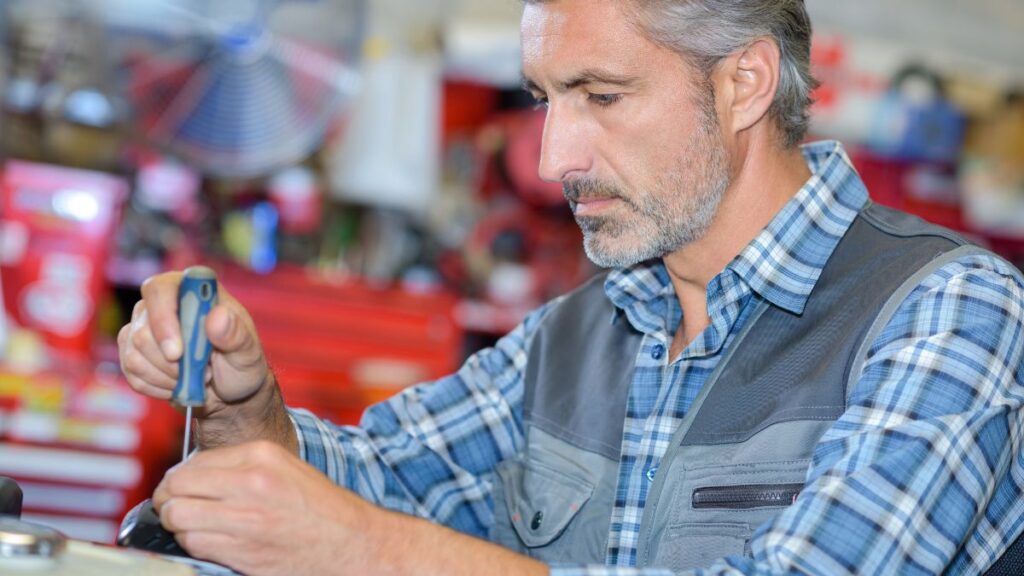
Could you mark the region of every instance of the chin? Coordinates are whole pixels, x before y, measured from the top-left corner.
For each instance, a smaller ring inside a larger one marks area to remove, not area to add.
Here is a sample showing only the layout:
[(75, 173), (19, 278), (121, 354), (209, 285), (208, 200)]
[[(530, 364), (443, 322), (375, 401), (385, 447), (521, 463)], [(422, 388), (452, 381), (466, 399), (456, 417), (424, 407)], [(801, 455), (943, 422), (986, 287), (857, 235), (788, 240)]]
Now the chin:
[(584, 249), (587, 256), (595, 265), (604, 268), (622, 268), (632, 266), (661, 256), (649, 247), (639, 246), (624, 250), (622, 244), (613, 239), (608, 242), (603, 242), (587, 237), (584, 242)]

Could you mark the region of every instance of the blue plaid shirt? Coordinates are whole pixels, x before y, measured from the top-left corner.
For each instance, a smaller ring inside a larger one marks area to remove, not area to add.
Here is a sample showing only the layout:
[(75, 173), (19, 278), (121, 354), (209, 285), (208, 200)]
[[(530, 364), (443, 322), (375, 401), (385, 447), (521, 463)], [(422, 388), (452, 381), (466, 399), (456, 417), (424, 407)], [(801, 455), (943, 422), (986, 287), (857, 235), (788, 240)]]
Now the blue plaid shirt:
[[(752, 557), (726, 557), (699, 572), (712, 574), (845, 573), (978, 573), (991, 564), (1024, 528), (1024, 454), (1022, 450), (1024, 281), (1012, 266), (993, 256), (966, 256), (935, 271), (916, 287), (872, 345), (861, 378), (850, 394), (848, 409), (817, 443), (805, 487), (794, 504), (757, 530), (751, 542)], [(611, 272), (604, 286), (609, 299), (644, 336), (636, 361), (623, 432), (619, 477), (604, 566), (552, 566), (552, 575), (662, 575), (667, 570), (635, 568), (641, 518), (653, 475), (687, 409), (758, 303), (764, 301), (799, 314), (832, 252), (869, 196), (839, 143), (821, 142), (803, 148), (813, 176), (769, 225), (707, 287), (710, 326), (675, 359), (665, 353), (683, 316), (663, 265), (657, 261)], [(456, 374), (409, 389), (366, 412), (360, 427), (337, 427), (300, 410), (292, 410), (302, 457), (338, 483), (383, 506), (423, 517), (485, 539), (494, 521), (491, 478), (495, 465), (524, 449), (522, 403), (529, 344), (540, 322), (555, 301), (535, 311), (497, 344), (472, 356)]]

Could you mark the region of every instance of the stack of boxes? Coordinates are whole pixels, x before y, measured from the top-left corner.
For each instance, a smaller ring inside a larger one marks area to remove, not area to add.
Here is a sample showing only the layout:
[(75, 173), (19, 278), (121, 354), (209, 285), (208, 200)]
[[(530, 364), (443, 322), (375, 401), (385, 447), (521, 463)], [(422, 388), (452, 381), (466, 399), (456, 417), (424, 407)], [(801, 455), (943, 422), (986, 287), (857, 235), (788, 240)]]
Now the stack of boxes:
[(106, 292), (105, 268), (122, 204), (130, 189), (123, 179), (107, 174), (10, 160), (0, 175), (0, 276), (3, 286), (3, 312), (0, 316), (3, 361), (0, 370), (0, 474), (17, 479), (25, 492), (25, 517), (58, 528), (74, 538), (112, 543), (121, 517), (137, 501), (147, 496), (180, 441), (175, 424), (182, 421), (166, 403), (147, 400), (132, 392), (117, 369), (116, 350), (103, 351), (95, 340), (98, 311)]

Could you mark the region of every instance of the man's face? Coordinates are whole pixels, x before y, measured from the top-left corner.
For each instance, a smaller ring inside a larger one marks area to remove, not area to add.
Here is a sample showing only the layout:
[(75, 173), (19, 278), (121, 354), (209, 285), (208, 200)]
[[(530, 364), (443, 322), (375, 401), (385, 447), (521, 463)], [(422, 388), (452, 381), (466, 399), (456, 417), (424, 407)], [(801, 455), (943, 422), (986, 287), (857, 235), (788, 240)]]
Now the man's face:
[(652, 43), (629, 21), (618, 0), (557, 0), (526, 6), (521, 27), (524, 79), (529, 90), (548, 106), (540, 167), (541, 178), (561, 182), (576, 219), (584, 233), (586, 254), (596, 263), (605, 267), (624, 266), (666, 255), (704, 236), (729, 183), (727, 154), (723, 146), (711, 91), (702, 74), (689, 67), (677, 53)]

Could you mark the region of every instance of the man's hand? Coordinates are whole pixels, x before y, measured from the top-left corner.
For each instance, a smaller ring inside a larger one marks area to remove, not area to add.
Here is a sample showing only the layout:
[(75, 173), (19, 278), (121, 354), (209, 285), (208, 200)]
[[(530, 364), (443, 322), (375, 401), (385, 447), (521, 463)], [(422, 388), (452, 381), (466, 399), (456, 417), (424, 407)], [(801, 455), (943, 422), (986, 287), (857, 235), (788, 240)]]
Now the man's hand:
[(342, 568), (354, 574), (362, 574), (346, 556), (346, 549), (351, 548), (350, 555), (365, 557), (372, 553), (364, 539), (369, 524), (371, 505), (334, 485), (320, 473), (272, 443), (257, 442), (197, 453), (187, 462), (169, 471), (154, 493), (153, 501), (164, 526), (175, 533), (178, 541), (192, 556), (229, 566), (248, 575), (271, 574), (318, 574), (335, 572)]
[[(204, 421), (197, 429), (199, 444), (206, 447), (235, 443), (261, 438), (271, 439), (291, 447), (296, 447), (294, 435), (258, 338), (252, 319), (242, 305), (220, 285), (218, 291), (219, 301), (207, 318), (205, 329), (213, 348), (207, 375), (206, 405), (196, 413)], [(142, 300), (135, 305), (131, 322), (120, 330), (118, 341), (121, 366), (130, 386), (139, 393), (159, 399), (170, 399), (178, 374), (178, 363), (183, 349), (178, 316), (178, 291), (182, 275), (179, 271), (150, 277), (142, 286)]]
[(165, 528), (174, 532), (179, 543), (194, 557), (219, 563), (251, 576), (286, 574), (512, 574), (533, 575), (548, 574), (546, 566), (501, 548), (415, 518), (378, 508), (352, 493), (334, 485), (320, 473), (279, 446), (268, 442), (257, 442), (200, 452), (168, 473), (152, 497)]

